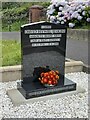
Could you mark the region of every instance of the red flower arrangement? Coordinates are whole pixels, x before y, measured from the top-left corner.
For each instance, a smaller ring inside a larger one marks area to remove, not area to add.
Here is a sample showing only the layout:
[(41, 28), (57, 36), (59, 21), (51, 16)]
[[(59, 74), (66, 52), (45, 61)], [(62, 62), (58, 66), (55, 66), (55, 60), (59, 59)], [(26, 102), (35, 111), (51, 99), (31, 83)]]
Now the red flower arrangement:
[(43, 72), (41, 73), (39, 78), (40, 82), (44, 85), (50, 86), (54, 86), (57, 85), (59, 78), (59, 72), (58, 71), (54, 71), (52, 70), (48, 72), (43, 73), (45, 72)]

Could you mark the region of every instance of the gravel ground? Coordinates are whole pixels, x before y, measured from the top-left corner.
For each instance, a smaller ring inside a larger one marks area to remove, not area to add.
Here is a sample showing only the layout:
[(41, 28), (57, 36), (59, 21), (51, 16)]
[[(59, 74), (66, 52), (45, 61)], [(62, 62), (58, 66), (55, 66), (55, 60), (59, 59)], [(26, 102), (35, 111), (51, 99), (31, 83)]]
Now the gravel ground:
[(7, 95), (6, 92), (8, 89), (16, 88), (18, 80), (13, 82), (0, 83), (0, 97), (3, 99), (0, 99), (0, 105), (1, 103), (0, 110), (0, 118), (4, 117), (5, 118), (88, 118), (88, 74), (81, 72), (77, 72), (79, 73), (72, 73), (66, 74), (66, 77), (71, 79), (77, 83), (79, 85), (86, 89), (86, 91), (85, 93), (81, 93), (65, 96), (60, 97), (62, 98), (57, 99), (57, 98), (53, 100), (53, 99), (45, 101), (46, 102), (41, 101), (37, 102), (33, 102), (32, 104), (28, 104), (17, 106), (13, 106), (12, 102), (11, 101)]

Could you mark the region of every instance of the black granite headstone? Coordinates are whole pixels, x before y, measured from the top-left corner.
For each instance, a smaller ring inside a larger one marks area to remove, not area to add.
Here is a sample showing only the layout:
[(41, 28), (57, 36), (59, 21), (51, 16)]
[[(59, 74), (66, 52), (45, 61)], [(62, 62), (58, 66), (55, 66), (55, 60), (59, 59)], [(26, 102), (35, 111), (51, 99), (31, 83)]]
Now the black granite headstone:
[[(22, 64), (23, 68), (22, 73), (22, 82), (20, 83), (18, 83), (18, 88), (21, 93), (28, 99), (29, 98), (40, 96), (57, 93), (60, 92), (75, 90), (76, 88), (76, 84), (73, 82), (69, 80), (64, 77), (65, 63), (66, 44), (66, 40), (67, 30), (65, 26), (66, 25), (55, 24), (47, 22), (37, 22), (39, 23), (34, 23), (28, 24), (21, 26), (21, 37), (22, 55)], [(58, 83), (56, 86), (48, 88), (42, 85), (38, 79), (39, 75), (35, 74), (36, 72), (39, 73), (41, 68), (48, 70), (58, 70), (60, 74), (59, 73), (60, 78)]]

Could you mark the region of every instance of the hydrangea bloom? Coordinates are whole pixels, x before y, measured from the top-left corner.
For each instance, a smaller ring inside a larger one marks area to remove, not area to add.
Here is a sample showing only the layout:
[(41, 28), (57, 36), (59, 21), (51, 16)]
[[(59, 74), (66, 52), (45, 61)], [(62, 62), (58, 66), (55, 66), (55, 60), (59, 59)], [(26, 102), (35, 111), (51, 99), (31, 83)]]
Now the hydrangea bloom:
[(62, 14), (62, 12), (58, 12), (58, 16), (61, 16)]
[(47, 12), (49, 14), (47, 15), (52, 15), (54, 13), (55, 9), (52, 9)]
[(69, 23), (69, 27), (72, 28), (76, 25), (73, 23)]
[(59, 10), (62, 11), (63, 9), (63, 7), (59, 7)]
[(55, 22), (56, 18), (55, 16), (51, 16), (50, 19), (50, 21)]
[(83, 10), (82, 15), (85, 16), (86, 12), (84, 11)]
[(64, 21), (61, 21), (61, 24), (64, 24)]
[(82, 19), (82, 16), (78, 16), (77, 19), (80, 20)]
[(87, 22), (90, 22), (90, 18), (87, 18)]
[(90, 22), (90, 7), (87, 6), (90, 5), (90, 0), (85, 1), (79, 0), (74, 1), (70, 2), (68, 2), (64, 0), (52, 0), (51, 3), (52, 4), (48, 7), (47, 14), (48, 18), (50, 21), (51, 22), (63, 24), (65, 23), (71, 28), (75, 27), (74, 26), (83, 24), (83, 22), (84, 20), (86, 24), (87, 23)]

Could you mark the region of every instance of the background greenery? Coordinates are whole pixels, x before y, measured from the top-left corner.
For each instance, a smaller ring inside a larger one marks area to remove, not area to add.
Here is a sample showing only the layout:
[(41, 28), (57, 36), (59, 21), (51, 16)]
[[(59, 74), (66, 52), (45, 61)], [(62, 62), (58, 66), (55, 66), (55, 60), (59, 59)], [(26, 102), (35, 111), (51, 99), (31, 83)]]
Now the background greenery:
[(47, 8), (48, 7), (50, 3), (48, 2), (3, 2), (2, 5), (2, 14), (3, 12), (2, 21), (2, 31), (9, 31), (10, 26), (11, 27), (11, 31), (19, 31), (20, 29), (20, 27), (21, 25), (29, 23), (29, 10), (32, 5), (38, 5), (36, 4), (43, 6), (45, 8)]
[[(32, 5), (40, 5), (47, 9), (47, 7), (51, 4), (48, 2), (3, 2), (2, 5), (2, 14), (3, 12), (2, 21), (2, 31), (19, 31), (20, 29), (20, 27), (21, 25), (29, 23), (29, 10)], [(87, 26), (85, 23), (85, 26), (83, 21), (83, 26), (80, 26), (80, 25), (75, 28), (79, 28), (78, 29), (80, 28), (84, 29), (88, 29), (90, 28), (90, 24), (88, 22)], [(90, 7), (86, 8), (88, 9), (89, 8), (90, 10)]]
[[(45, 8), (47, 8), (48, 7), (50, 3), (44, 2), (41, 3), (37, 2), (39, 3), (33, 2), (19, 2), (21, 3), (17, 2), (3, 2), (2, 7), (3, 16), (2, 17), (2, 30), (5, 31), (9, 31), (9, 25), (11, 25), (11, 29), (12, 27), (11, 31), (18, 31), (20, 30), (20, 26), (23, 24), (25, 24), (29, 22), (29, 8), (33, 5), (37, 4), (41, 5)], [(0, 61), (2, 61), (2, 66), (16, 65), (21, 64), (21, 44), (18, 42), (14, 40), (5, 40), (1, 41), (0, 39), (0, 49), (2, 46), (2, 56), (0, 57)], [(89, 29), (90, 27), (90, 23), (88, 26), (83, 26), (83, 28), (88, 28), (89, 25)], [(79, 26), (78, 28), (80, 28)], [(1, 67), (1, 63), (0, 65)]]

